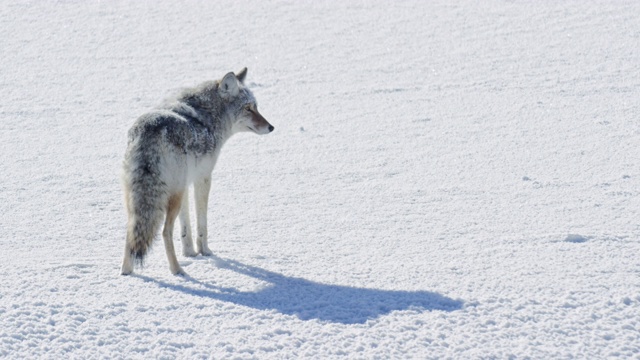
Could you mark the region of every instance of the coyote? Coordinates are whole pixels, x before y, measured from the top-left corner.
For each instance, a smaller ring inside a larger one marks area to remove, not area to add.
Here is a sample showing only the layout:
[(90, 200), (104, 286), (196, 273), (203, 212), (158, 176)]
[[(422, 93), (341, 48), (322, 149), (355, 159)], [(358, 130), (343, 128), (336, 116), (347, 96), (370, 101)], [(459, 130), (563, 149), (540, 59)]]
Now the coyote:
[[(225, 75), (222, 80), (205, 82), (194, 88), (184, 90), (176, 97), (169, 99), (161, 106), (139, 117), (128, 132), (128, 144), (123, 165), (123, 185), (128, 218), (125, 249), (121, 273), (125, 275), (132, 273), (135, 261), (142, 264), (163, 219), (164, 223), (162, 234), (171, 272), (175, 274), (186, 275), (177, 260), (172, 237), (175, 220), (179, 213), (182, 226), (182, 243), (184, 256), (213, 255), (207, 244), (207, 207), (212, 173), (222, 146), (234, 133), (245, 131), (250, 131), (261, 135), (270, 133), (275, 129), (258, 111), (256, 100), (250, 90), (243, 84), (248, 70), (244, 68), (237, 75), (232, 72)], [(189, 221), (188, 187), (193, 182), (194, 187), (197, 221), (197, 242), (194, 250)]]

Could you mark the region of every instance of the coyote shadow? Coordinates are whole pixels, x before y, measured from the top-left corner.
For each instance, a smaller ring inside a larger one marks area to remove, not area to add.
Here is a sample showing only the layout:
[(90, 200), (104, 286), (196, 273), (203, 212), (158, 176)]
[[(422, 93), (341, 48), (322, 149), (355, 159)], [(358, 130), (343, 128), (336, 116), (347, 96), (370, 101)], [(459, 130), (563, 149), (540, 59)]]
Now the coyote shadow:
[(262, 310), (275, 310), (281, 313), (296, 316), (302, 320), (314, 319), (345, 324), (360, 324), (397, 310), (413, 309), (419, 311), (453, 311), (461, 309), (464, 301), (449, 298), (433, 292), (423, 291), (392, 291), (323, 284), (299, 278), (289, 277), (232, 260), (215, 258), (214, 262), (220, 268), (227, 269), (265, 282), (270, 285), (255, 292), (246, 292), (231, 288), (221, 287), (205, 283), (190, 277), (185, 278), (186, 285), (168, 283), (144, 276), (136, 275), (146, 281), (156, 282), (162, 287), (192, 295), (215, 299)]

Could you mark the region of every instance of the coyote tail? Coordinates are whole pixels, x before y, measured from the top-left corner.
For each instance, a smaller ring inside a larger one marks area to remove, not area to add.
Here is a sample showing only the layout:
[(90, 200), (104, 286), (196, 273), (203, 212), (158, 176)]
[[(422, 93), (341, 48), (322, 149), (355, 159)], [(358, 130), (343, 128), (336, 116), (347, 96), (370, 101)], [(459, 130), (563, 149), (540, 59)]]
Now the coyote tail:
[[(167, 199), (166, 186), (162, 179), (157, 165), (159, 161), (158, 157), (151, 159), (147, 156), (140, 156), (136, 159), (131, 159), (125, 162), (124, 177), (125, 199), (128, 215), (128, 219), (125, 250), (138, 265), (142, 266), (145, 256), (151, 247), (160, 226), (164, 213)], [(148, 148), (144, 153), (149, 154)]]

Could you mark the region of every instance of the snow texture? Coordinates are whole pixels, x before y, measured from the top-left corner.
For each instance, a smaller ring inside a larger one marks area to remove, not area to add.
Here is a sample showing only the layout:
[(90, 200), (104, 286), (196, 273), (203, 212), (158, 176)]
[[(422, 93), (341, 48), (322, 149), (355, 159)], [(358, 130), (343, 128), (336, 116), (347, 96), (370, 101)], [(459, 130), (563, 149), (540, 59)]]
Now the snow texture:
[[(218, 359), (443, 358), (640, 358), (640, 1), (547, 1), (254, 2), (206, 1), (0, 1), (0, 248), (0, 358), (214, 358)], [(178, 258), (189, 277), (171, 276), (161, 241), (157, 241), (144, 269), (129, 277), (119, 276), (126, 220), (119, 177), (129, 127), (135, 119), (177, 89), (220, 77), (248, 66), (248, 83), (259, 101), (262, 114), (277, 128), (271, 135), (238, 134), (227, 142), (214, 172), (209, 219), (209, 241), (215, 257)]]

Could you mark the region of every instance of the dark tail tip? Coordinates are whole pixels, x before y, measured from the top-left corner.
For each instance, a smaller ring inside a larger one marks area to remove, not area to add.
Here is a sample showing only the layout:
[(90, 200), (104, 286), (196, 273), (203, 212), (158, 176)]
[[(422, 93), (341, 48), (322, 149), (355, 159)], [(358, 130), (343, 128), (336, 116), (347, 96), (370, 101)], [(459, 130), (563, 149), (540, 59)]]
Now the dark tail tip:
[(139, 267), (144, 267), (144, 258), (146, 254), (146, 249), (143, 249), (140, 248), (136, 249), (132, 249), (131, 251), (131, 255), (134, 260), (135, 264)]

